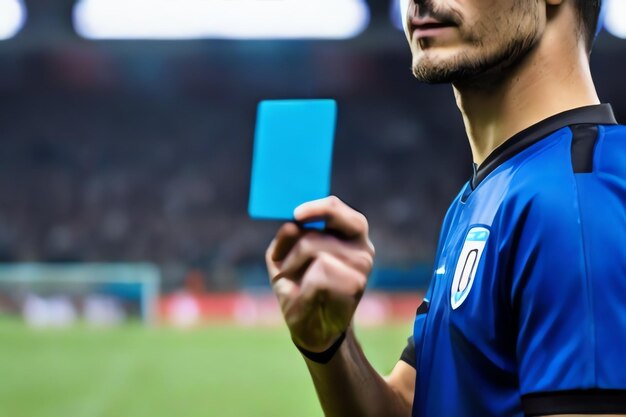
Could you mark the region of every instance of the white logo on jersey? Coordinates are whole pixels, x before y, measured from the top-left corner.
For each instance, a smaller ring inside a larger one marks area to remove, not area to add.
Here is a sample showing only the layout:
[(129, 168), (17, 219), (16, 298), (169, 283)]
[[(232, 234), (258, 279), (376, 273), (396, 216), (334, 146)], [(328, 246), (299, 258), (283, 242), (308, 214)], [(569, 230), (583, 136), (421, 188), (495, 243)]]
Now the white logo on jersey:
[(468, 232), (456, 267), (451, 290), (451, 304), (453, 309), (457, 309), (466, 299), (472, 287), (479, 263), (485, 248), (490, 233), (489, 230), (483, 227), (474, 227)]

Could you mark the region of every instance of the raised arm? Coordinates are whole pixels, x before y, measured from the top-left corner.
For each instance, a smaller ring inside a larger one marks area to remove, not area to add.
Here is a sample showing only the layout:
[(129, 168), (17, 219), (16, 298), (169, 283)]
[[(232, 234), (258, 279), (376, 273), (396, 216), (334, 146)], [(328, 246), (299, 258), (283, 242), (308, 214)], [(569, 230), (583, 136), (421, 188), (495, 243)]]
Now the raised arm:
[[(294, 223), (288, 223), (282, 226), (266, 253), (266, 258), (270, 280), (293, 340), (303, 353), (323, 409), (327, 417), (363, 416), (408, 417), (411, 413), (415, 375), (415, 369), (400, 360), (389, 377), (384, 378), (377, 373), (367, 360), (356, 339), (350, 325), (357, 306), (365, 289), (373, 265), (374, 248), (369, 238), (367, 220), (362, 214), (352, 209), (334, 196), (302, 205), (295, 212), (297, 222), (320, 220), (327, 222), (325, 231), (303, 229)], [(338, 345), (339, 349), (334, 354), (326, 356), (327, 363), (319, 363), (319, 355)]]

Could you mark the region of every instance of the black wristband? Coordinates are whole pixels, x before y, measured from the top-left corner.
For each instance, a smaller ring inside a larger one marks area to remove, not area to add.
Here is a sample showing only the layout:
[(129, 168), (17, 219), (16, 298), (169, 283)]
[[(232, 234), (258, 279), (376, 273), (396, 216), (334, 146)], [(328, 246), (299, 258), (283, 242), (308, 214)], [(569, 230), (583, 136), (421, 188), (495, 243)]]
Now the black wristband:
[(341, 346), (346, 336), (346, 332), (343, 332), (335, 343), (329, 348), (325, 351), (317, 353), (318, 352), (311, 352), (301, 347), (294, 343), (297, 349), (301, 352), (303, 356), (316, 363), (323, 364), (327, 364), (334, 356)]

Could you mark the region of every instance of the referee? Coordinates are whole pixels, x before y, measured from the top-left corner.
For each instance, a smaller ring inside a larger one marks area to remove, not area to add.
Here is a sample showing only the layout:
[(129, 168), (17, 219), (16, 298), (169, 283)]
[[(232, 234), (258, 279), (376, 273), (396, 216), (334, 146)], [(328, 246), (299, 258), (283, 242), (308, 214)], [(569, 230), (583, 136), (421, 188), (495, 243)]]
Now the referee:
[(380, 377), (365, 358), (351, 328), (351, 321), (373, 265), (374, 254), (365, 217), (333, 197), (304, 204), (295, 211), (297, 221), (325, 218), (326, 232), (303, 230), (293, 223), (283, 225), (266, 253), (269, 275), (295, 345), (303, 354), (326, 416), (513, 417), (567, 415), (626, 415), (626, 128), (617, 125), (610, 106), (599, 102), (589, 69), (589, 58), (601, 8), (598, 0), (416, 0), (409, 4), (406, 30), (413, 57), (412, 68), (417, 80), (429, 83), (451, 83), (464, 120), (474, 160), (474, 174), (451, 205), (443, 225), (430, 288), (416, 315), (414, 334), (390, 377)]

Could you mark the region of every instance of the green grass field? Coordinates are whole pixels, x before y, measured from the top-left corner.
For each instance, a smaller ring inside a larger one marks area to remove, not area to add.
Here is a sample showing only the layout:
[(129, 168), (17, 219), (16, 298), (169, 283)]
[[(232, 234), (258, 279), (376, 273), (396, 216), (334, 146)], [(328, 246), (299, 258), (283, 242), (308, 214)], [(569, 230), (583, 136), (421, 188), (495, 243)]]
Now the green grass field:
[[(303, 362), (296, 350), (292, 347), (286, 330), (222, 326), (186, 331), (171, 329), (145, 329), (138, 325), (110, 330), (99, 330), (79, 327), (69, 330), (31, 330), (16, 322), (1, 320), (0, 325), (0, 416), (23, 417), (209, 417), (217, 416), (318, 417), (322, 414)], [(386, 373), (393, 367), (411, 330), (410, 324), (374, 329), (361, 329), (358, 333), (366, 352), (379, 371)]]

